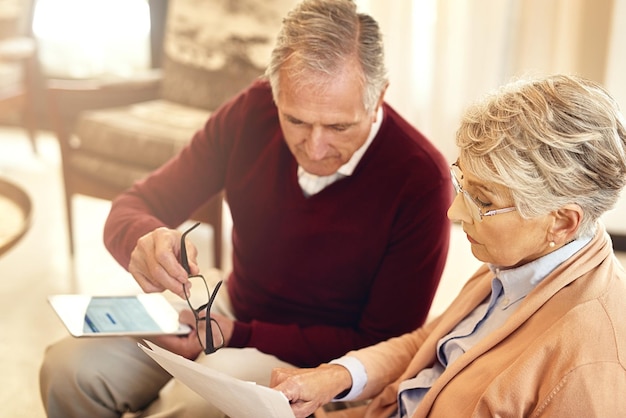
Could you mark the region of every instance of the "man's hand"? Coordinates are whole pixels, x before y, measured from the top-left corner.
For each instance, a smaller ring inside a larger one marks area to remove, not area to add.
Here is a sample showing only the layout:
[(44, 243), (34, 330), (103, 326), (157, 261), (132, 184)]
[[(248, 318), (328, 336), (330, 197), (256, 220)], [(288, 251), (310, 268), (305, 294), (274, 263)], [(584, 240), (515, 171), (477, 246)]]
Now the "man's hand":
[(170, 351), (173, 353), (180, 355), (190, 360), (195, 360), (202, 351), (202, 348), (199, 343), (195, 332), (197, 331), (193, 330), (188, 335), (174, 336), (176, 335), (168, 336), (155, 336), (148, 339), (161, 347)]
[[(211, 313), (211, 317), (217, 322), (222, 332), (223, 337), (224, 341), (224, 346), (228, 346), (233, 333), (234, 327), (234, 321), (224, 316), (217, 313)], [(214, 330), (215, 326), (212, 327), (214, 341), (219, 341), (220, 336), (216, 334), (220, 332), (215, 329)]]
[(312, 414), (320, 407), (329, 402), (337, 395), (352, 386), (351, 376), (347, 369), (339, 365), (322, 364), (316, 368), (310, 369), (299, 369), (277, 368), (272, 371), (270, 386), (284, 393), (289, 400), (294, 414), (298, 418), (305, 418)]
[[(219, 342), (223, 340), (223, 347), (228, 346), (234, 327), (234, 322), (230, 319), (217, 313), (211, 313), (211, 318), (217, 322), (219, 326), (219, 330), (213, 323), (211, 328), (214, 344), (219, 345)], [(181, 323), (190, 324), (191, 328), (195, 328), (195, 318), (191, 310), (183, 310), (180, 314), (179, 320)], [(206, 321), (204, 320), (198, 322), (198, 327), (197, 332), (204, 347), (206, 347)], [(198, 315), (202, 318), (206, 312), (202, 312)]]
[(198, 324), (200, 328), (196, 330), (196, 322), (195, 317), (192, 311), (188, 309), (183, 309), (179, 315), (179, 323), (188, 325), (191, 329), (189, 333), (183, 336), (157, 336), (150, 339), (161, 347), (190, 360), (195, 360), (203, 350), (198, 339), (199, 334), (204, 341), (205, 329), (205, 321), (199, 321)]
[[(161, 227), (141, 237), (131, 255), (129, 266), (129, 271), (145, 293), (160, 292), (167, 289), (184, 299), (184, 294), (182, 284), (188, 283), (188, 274), (179, 262), (180, 252), (180, 240), (182, 233), (178, 230)], [(197, 248), (188, 240), (186, 244), (189, 265), (192, 275), (200, 273), (197, 264)]]
[[(206, 336), (206, 321), (198, 321), (198, 327), (196, 330), (196, 324), (195, 317), (192, 311), (188, 309), (183, 309), (179, 315), (179, 322), (188, 325), (191, 329), (190, 333), (184, 336), (163, 336), (153, 337), (151, 340), (167, 350), (191, 360), (195, 360), (199, 354), (204, 350), (198, 339), (199, 336), (204, 346), (206, 346), (205, 340)], [(233, 321), (223, 315), (212, 313), (211, 317), (217, 321), (222, 331), (224, 342), (224, 346), (227, 346), (232, 334), (234, 326)], [(213, 342), (221, 341), (222, 337), (217, 327), (212, 326)], [(204, 313), (200, 313), (200, 317), (204, 317)]]

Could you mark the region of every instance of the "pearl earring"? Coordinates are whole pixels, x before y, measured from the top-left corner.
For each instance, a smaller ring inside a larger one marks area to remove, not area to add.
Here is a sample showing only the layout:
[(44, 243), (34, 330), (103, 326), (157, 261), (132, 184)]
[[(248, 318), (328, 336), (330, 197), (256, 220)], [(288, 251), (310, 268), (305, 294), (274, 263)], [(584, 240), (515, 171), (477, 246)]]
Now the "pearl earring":
[(553, 248), (557, 245), (556, 244), (554, 241), (550, 241), (549, 243), (549, 247), (552, 248)]

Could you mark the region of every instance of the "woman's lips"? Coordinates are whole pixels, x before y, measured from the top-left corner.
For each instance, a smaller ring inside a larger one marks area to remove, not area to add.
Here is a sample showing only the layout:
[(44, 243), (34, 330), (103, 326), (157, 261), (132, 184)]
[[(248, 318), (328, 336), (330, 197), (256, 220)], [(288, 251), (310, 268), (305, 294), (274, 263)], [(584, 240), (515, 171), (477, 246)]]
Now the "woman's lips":
[(467, 232), (466, 235), (466, 236), (468, 240), (471, 244), (478, 244), (478, 242), (471, 237)]

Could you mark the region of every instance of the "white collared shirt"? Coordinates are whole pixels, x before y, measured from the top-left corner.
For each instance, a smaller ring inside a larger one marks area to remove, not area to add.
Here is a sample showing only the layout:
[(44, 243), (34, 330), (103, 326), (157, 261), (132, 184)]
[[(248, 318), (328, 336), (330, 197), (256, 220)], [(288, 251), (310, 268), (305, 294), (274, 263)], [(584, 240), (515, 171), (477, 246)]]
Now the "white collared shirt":
[(356, 150), (348, 162), (343, 165), (333, 174), (326, 176), (318, 176), (307, 172), (300, 166), (298, 166), (298, 181), (302, 189), (304, 194), (308, 197), (317, 193), (338, 180), (351, 175), (354, 171), (359, 162), (377, 134), (381, 125), (383, 116), (382, 106), (380, 106), (377, 112), (377, 116), (376, 120), (372, 125), (368, 138), (360, 148)]

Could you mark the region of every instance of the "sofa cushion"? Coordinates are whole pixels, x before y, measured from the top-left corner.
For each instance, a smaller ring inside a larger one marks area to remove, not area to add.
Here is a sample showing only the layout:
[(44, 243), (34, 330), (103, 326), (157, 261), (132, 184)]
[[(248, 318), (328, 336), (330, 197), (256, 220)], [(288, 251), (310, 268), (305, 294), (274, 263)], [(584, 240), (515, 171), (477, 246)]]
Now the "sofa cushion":
[(105, 158), (122, 163), (127, 163), (138, 169), (152, 170), (160, 166), (177, 153), (189, 142), (195, 132), (203, 126), (211, 112), (162, 100), (154, 100), (123, 107), (85, 111), (78, 120), (74, 137), (70, 143), (75, 155), (79, 150), (99, 159)]
[(147, 176), (153, 170), (144, 170), (135, 166), (125, 163), (119, 161), (107, 160), (88, 154), (72, 154), (70, 160), (74, 170), (81, 173), (81, 175), (92, 180), (97, 180), (101, 183), (116, 189), (126, 189), (133, 185), (133, 183)]
[(74, 172), (80, 172), (83, 178), (93, 180), (97, 180), (98, 182), (117, 190), (129, 188), (135, 182), (148, 175), (152, 170), (146, 169), (115, 160), (104, 160), (100, 157), (97, 157), (88, 153), (75, 153), (70, 156), (70, 163), (73, 167)]
[(210, 110), (214, 110), (264, 73), (283, 17), (295, 4), (297, 0), (252, 1), (191, 0), (178, 0), (168, 2), (167, 23), (163, 45), (163, 77), (161, 97), (171, 101)]

